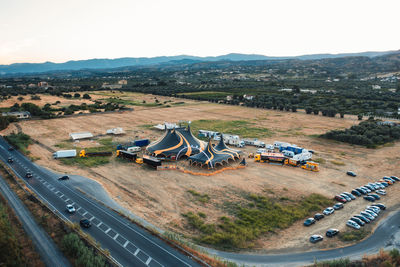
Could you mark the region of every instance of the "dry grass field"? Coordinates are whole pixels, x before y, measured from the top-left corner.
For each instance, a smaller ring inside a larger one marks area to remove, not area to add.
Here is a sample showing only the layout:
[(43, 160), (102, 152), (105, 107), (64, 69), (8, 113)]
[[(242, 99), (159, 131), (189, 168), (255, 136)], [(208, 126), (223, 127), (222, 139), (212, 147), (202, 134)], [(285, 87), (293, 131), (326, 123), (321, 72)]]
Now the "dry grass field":
[[(59, 149), (56, 145), (67, 141), (71, 132), (89, 131), (96, 135), (105, 133), (106, 129), (117, 127), (123, 127), (127, 135), (113, 138), (114, 142), (145, 138), (156, 140), (163, 133), (152, 130), (147, 126), (165, 122), (194, 121), (202, 119), (213, 120), (244, 120), (269, 130), (269, 136), (261, 139), (267, 143), (272, 143), (276, 140), (289, 142), (315, 151), (314, 159), (321, 162), (321, 171), (316, 173), (292, 167), (256, 163), (248, 159), (248, 166), (244, 169), (228, 171), (212, 176), (195, 176), (175, 171), (155, 171), (144, 166), (112, 159), (108, 164), (90, 168), (72, 168), (52, 159), (50, 152), (35, 144), (30, 146), (31, 156), (39, 158), (36, 163), (56, 171), (85, 176), (100, 182), (114, 199), (123, 206), (152, 223), (166, 230), (170, 230), (189, 235), (193, 234), (181, 214), (191, 211), (207, 213), (207, 222), (215, 222), (222, 216), (231, 216), (225, 208), (227, 203), (241, 203), (244, 194), (250, 193), (295, 198), (313, 193), (318, 193), (330, 198), (336, 194), (376, 180), (384, 175), (400, 175), (400, 143), (392, 144), (376, 149), (371, 149), (320, 139), (315, 136), (332, 129), (347, 128), (359, 122), (353, 117), (339, 118), (331, 118), (300, 113), (284, 112), (214, 104), (156, 96), (159, 101), (186, 102), (168, 107), (153, 107), (137, 106), (134, 111), (47, 120), (26, 121), (18, 122), (23, 132), (55, 150)], [(312, 234), (323, 234), (330, 227), (346, 230), (345, 222), (353, 213), (361, 211), (368, 203), (361, 198), (346, 205), (344, 209), (306, 229), (300, 220), (287, 229), (263, 236), (256, 241), (254, 249), (263, 250), (298, 248), (305, 250), (313, 248), (307, 238)], [(400, 184), (388, 188), (388, 195), (381, 201), (391, 207), (397, 207), (399, 203), (398, 195)], [(133, 97), (138, 101), (152, 102), (155, 96), (132, 94), (119, 96), (123, 98)], [(316, 247), (325, 248), (344, 245), (335, 239), (319, 243)], [(189, 191), (189, 189), (210, 196), (207, 202), (197, 201)], [(98, 140), (90, 140), (74, 144), (80, 147), (99, 146)], [(16, 125), (11, 125), (1, 133), (4, 135), (17, 130)], [(357, 172), (357, 177), (346, 176), (347, 169)], [(257, 150), (253, 147), (245, 147), (245, 154)], [(105, 97), (101, 91), (95, 98)]]

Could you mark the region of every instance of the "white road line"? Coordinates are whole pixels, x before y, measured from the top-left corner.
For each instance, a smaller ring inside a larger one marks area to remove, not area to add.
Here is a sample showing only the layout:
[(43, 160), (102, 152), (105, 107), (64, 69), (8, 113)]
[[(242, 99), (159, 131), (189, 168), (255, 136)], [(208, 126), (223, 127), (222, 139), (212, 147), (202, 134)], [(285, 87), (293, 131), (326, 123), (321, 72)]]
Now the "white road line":
[(111, 228), (108, 228), (105, 232), (107, 234), (110, 230), (111, 232)]
[(93, 215), (93, 217), (88, 220), (91, 221), (95, 218)]
[(70, 200), (68, 197), (65, 201), (66, 202)]
[(149, 257), (146, 262), (145, 264), (147, 265), (151, 262), (152, 258), (150, 257)]
[(138, 247), (134, 254), (134, 256), (138, 256), (137, 255), (140, 251), (140, 249)]
[(60, 193), (59, 192), (58, 189), (55, 193), (56, 194)]
[(82, 208), (80, 207), (75, 210), (78, 211)]
[(87, 210), (86, 212), (82, 214), (84, 216), (88, 213)]
[(119, 234), (117, 233), (113, 238), (115, 241), (117, 237), (118, 239)]
[(62, 198), (64, 195), (65, 194), (60, 193), (62, 194), (58, 197)]
[(101, 222), (96, 226), (99, 227), (102, 225), (102, 222)]
[(128, 239), (123, 246), (125, 249), (126, 247), (129, 243)]

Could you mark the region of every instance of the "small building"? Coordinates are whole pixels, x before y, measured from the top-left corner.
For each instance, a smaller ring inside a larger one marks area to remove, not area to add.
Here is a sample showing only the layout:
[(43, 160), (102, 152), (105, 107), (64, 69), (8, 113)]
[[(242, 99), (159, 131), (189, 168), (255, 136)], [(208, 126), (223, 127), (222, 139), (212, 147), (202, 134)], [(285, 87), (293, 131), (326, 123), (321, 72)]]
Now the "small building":
[(38, 87), (43, 88), (48, 88), (49, 86), (49, 84), (47, 82), (43, 81), (42, 81), (38, 83)]
[(127, 83), (127, 80), (123, 79), (124, 80), (119, 80), (118, 83), (120, 85), (127, 85), (128, 81)]
[(175, 123), (171, 123), (165, 122), (164, 124), (160, 124), (153, 126), (155, 128), (159, 130), (172, 129), (180, 128), (180, 126), (179, 126)]
[(111, 89), (120, 89), (122, 88), (122, 84), (115, 84), (103, 83), (102, 88)]
[(381, 86), (379, 85), (372, 85), (372, 89), (376, 90), (380, 90), (381, 88)]
[(84, 139), (88, 139), (93, 137), (93, 134), (89, 132), (82, 132), (78, 133), (71, 133), (69, 134), (70, 138), (74, 141)]
[(247, 100), (253, 100), (254, 96), (250, 95), (245, 95), (247, 94), (243, 95), (243, 98)]
[(14, 112), (4, 112), (3, 111), (2, 116), (10, 116), (15, 117), (19, 119), (27, 119), (31, 118), (31, 116), (30, 112), (26, 111), (18, 111)]

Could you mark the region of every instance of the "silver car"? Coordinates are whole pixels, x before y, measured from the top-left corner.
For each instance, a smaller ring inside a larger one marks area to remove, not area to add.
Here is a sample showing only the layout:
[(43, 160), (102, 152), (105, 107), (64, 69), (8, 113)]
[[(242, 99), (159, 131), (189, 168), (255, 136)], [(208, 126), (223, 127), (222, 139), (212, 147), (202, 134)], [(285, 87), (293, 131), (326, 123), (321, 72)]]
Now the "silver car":
[(359, 225), (355, 222), (351, 220), (348, 220), (346, 223), (346, 225), (353, 228), (358, 230), (360, 229), (360, 225)]

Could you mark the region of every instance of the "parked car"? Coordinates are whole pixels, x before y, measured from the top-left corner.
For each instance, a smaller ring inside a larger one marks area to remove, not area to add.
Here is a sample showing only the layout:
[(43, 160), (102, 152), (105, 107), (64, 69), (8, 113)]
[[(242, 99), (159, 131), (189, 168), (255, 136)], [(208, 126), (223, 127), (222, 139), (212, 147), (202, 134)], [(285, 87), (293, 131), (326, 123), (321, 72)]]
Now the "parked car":
[(380, 188), (378, 189), (385, 189), (385, 186), (384, 186), (380, 183), (376, 182), (377, 183), (373, 183)]
[(352, 217), (349, 219), (357, 223), (358, 225), (363, 226), (365, 225), (365, 222), (364, 222), (360, 219), (356, 217)]
[(375, 219), (375, 217), (371, 215), (371, 214), (364, 211), (361, 211), (360, 214), (365, 217), (369, 219), (371, 221)]
[(9, 151), (13, 151), (14, 149), (14, 148), (10, 146), (8, 149)]
[(334, 200), (344, 203), (348, 202), (347, 201), (345, 198), (339, 195), (336, 195), (334, 198)]
[(375, 218), (378, 217), (378, 213), (377, 215), (373, 210), (367, 209), (365, 209), (364, 212), (368, 213)]
[(367, 191), (361, 188), (356, 188), (355, 190), (359, 192), (364, 195), (368, 194), (367, 193)]
[(367, 217), (360, 215), (356, 215), (352, 216), (355, 217), (365, 222), (365, 223), (369, 223), (370, 221)]
[(336, 210), (338, 210), (343, 208), (345, 206), (341, 203), (337, 203), (332, 207)]
[(31, 172), (27, 172), (25, 176), (27, 178), (32, 178), (32, 176), (33, 176)]
[(66, 206), (67, 211), (70, 213), (74, 213), (76, 210), (73, 205), (69, 204)]
[(355, 177), (356, 175), (357, 174), (352, 171), (347, 171), (346, 174), (350, 176)]
[(380, 208), (381, 210), (385, 210), (386, 208), (386, 206), (384, 204), (380, 203), (375, 203), (370, 205), (375, 206), (376, 206)]
[(364, 187), (368, 188), (370, 191), (371, 189), (371, 192), (375, 190), (375, 188), (368, 184), (364, 185)]
[(380, 184), (384, 186), (384, 187), (388, 187), (390, 185), (386, 182), (381, 180), (380, 181), (379, 180)]
[(343, 194), (347, 195), (349, 197), (353, 200), (357, 199), (356, 198), (354, 195), (348, 192), (343, 192)]
[(324, 216), (325, 215), (329, 215), (333, 214), (335, 210), (331, 207), (329, 207), (327, 208), (323, 211)]
[(386, 191), (382, 189), (374, 191), (378, 194), (382, 195), (386, 195)]
[(332, 229), (334, 228), (327, 230), (326, 235), (328, 237), (332, 237), (338, 234), (339, 232), (339, 230), (337, 229)]
[(364, 186), (361, 186), (363, 187), (359, 187), (364, 190), (368, 193), (371, 193), (371, 190), (368, 188)]
[(389, 185), (393, 185), (393, 182), (389, 180), (383, 179), (379, 180), (381, 183), (384, 182), (388, 184)]
[(393, 185), (396, 181), (395, 180), (388, 177), (385, 177), (382, 179), (388, 182), (392, 182)]
[(346, 223), (346, 225), (353, 228), (358, 230), (359, 228), (360, 230), (360, 226), (355, 222), (351, 220), (348, 220)]
[(311, 243), (316, 243), (323, 240), (323, 237), (320, 235), (312, 235), (309, 240), (310, 240)]
[(353, 189), (351, 192), (352, 194), (357, 196), (359, 197), (363, 194), (356, 189)]
[(375, 206), (368, 206), (365, 208), (370, 209), (375, 212), (375, 213), (379, 215), (379, 214), (381, 211), (379, 207)]
[(389, 177), (396, 181), (400, 181), (400, 178), (399, 178), (395, 176), (391, 176)]
[(314, 216), (314, 219), (317, 220), (323, 219), (325, 216), (324, 215), (320, 213), (316, 213)]
[(7, 163), (13, 163), (14, 162), (13, 158), (9, 157), (7, 161), (9, 162)]
[(352, 199), (348, 196), (346, 194), (343, 193), (338, 196), (341, 196), (346, 199), (347, 202), (350, 202)]
[(377, 200), (380, 200), (380, 196), (377, 194), (369, 194), (366, 196), (371, 196)]
[(374, 197), (367, 195), (369, 196), (364, 196), (363, 198), (368, 201), (374, 202), (376, 199)]
[(375, 190), (380, 189), (380, 187), (372, 183), (369, 183), (367, 184)]
[(66, 176), (62, 176), (57, 179), (59, 180), (68, 180), (69, 178), (69, 176), (65, 175)]
[(80, 225), (85, 228), (87, 228), (91, 227), (91, 222), (87, 219), (84, 219), (80, 220)]
[(317, 221), (313, 218), (309, 218), (304, 221), (304, 226), (309, 226), (315, 223)]

